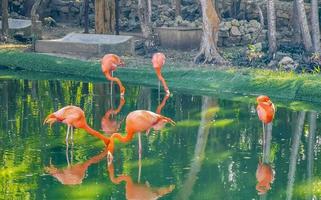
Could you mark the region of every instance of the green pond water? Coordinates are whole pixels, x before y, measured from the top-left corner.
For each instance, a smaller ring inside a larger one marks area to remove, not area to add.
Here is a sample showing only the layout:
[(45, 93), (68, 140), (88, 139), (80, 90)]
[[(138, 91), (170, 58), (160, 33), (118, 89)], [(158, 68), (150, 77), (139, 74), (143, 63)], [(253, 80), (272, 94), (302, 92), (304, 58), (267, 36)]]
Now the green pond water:
[[(284, 107), (278, 107), (273, 126), (267, 127), (264, 140), (262, 125), (256, 114), (254, 101), (248, 103), (205, 96), (195, 96), (174, 91), (160, 112), (176, 121), (176, 126), (168, 125), (159, 132), (151, 131), (148, 137), (142, 133), (143, 151), (141, 165), (139, 165), (138, 144), (138, 135), (128, 144), (116, 143), (113, 165), (108, 166), (103, 143), (82, 130), (76, 130), (74, 136), (74, 145), (69, 144), (68, 150), (65, 141), (67, 126), (61, 123), (54, 124), (51, 128), (47, 125), (43, 125), (43, 121), (47, 115), (67, 105), (77, 105), (84, 110), (89, 125), (103, 134), (102, 122), (106, 112), (111, 109), (116, 109), (120, 102), (118, 89), (115, 85), (112, 96), (109, 83), (87, 83), (71, 81), (21, 80), (1, 78), (0, 86), (0, 199), (124, 199), (128, 198), (139, 199), (157, 198), (164, 199), (193, 199), (197, 200), (216, 199), (242, 199), (246, 200), (259, 199), (318, 199), (321, 195), (321, 149), (320, 132), (321, 122), (317, 112), (294, 110)], [(117, 115), (110, 116), (114, 123), (119, 124), (119, 131), (124, 133), (126, 116), (129, 112), (139, 109), (155, 111), (164, 97), (163, 90), (159, 96), (157, 89), (139, 86), (132, 86), (126, 84), (125, 104)], [(257, 189), (256, 170), (261, 160), (269, 164), (274, 172), (274, 179), (270, 189), (263, 195), (259, 195)], [(274, 101), (277, 107), (278, 102)]]

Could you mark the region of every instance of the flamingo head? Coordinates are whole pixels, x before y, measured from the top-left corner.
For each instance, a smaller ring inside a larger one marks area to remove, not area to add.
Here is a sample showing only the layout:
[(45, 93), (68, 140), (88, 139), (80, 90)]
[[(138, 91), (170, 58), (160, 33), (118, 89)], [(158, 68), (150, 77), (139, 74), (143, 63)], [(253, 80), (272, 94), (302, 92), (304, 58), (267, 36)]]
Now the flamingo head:
[(161, 67), (165, 64), (166, 57), (165, 56), (163, 53), (158, 52), (158, 53), (153, 54), (152, 61), (152, 65), (153, 63), (154, 68)]
[(269, 97), (264, 95), (261, 95), (256, 98), (257, 103), (265, 103), (263, 102), (267, 103), (272, 104), (272, 103)]
[(50, 114), (45, 118), (45, 119), (43, 123), (44, 124), (49, 123), (49, 124), (51, 128), (52, 124), (56, 122), (57, 120), (58, 122), (58, 120), (54, 113)]

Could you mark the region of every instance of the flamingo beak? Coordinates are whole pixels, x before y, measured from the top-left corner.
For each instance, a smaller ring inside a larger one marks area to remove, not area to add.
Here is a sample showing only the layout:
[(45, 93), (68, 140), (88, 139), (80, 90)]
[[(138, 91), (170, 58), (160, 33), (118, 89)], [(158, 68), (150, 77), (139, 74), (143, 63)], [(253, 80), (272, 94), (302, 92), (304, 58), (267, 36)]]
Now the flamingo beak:
[(119, 66), (124, 67), (125, 65), (125, 63), (121, 60), (120, 59)]

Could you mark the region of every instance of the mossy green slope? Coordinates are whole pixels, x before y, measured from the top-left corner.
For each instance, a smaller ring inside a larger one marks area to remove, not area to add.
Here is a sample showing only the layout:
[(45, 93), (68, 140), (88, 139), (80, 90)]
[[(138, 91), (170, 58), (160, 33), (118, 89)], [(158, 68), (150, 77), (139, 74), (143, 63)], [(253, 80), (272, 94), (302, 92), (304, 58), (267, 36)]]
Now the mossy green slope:
[[(206, 94), (222, 96), (237, 96), (265, 94), (273, 98), (295, 101), (302, 101), (321, 102), (321, 76), (310, 74), (299, 74), (284, 72), (277, 72), (268, 70), (248, 69), (240, 69), (220, 70), (204, 68), (186, 69), (186, 68), (171, 66), (165, 66), (163, 70), (163, 75), (166, 79), (171, 90), (178, 90), (187, 91), (194, 94)], [(38, 72), (46, 72), (60, 74), (67, 77), (73, 76), (87, 80), (98, 81), (105, 81), (105, 77), (102, 75), (99, 62), (90, 62), (39, 54), (14, 51), (6, 51), (2, 50), (0, 53), (0, 66), (5, 66), (11, 69), (21, 69)], [(132, 61), (129, 60), (125, 63), (130, 67), (119, 68), (115, 73), (123, 82), (153, 86), (157, 86), (158, 82), (151, 65), (138, 66)]]

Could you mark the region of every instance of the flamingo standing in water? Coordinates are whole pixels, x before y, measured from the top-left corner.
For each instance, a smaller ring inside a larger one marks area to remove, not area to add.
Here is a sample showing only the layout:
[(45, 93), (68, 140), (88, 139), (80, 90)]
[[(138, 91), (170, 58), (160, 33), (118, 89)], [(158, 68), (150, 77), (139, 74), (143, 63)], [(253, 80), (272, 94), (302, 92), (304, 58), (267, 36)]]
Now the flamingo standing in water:
[[(266, 136), (265, 129), (265, 125), (271, 125), (271, 122), (273, 121), (275, 114), (275, 107), (274, 105), (268, 96), (262, 95), (260, 96), (258, 96), (256, 100), (257, 100), (258, 105), (257, 106), (257, 113), (259, 118), (262, 122), (263, 132), (263, 146), (265, 146), (265, 140)], [(271, 126), (269, 127), (272, 128)]]
[(69, 132), (71, 135), (71, 140), (73, 140), (73, 128), (80, 128), (85, 130), (92, 135), (98, 138), (104, 142), (107, 147), (110, 141), (110, 140), (97, 131), (93, 129), (87, 124), (84, 112), (81, 108), (74, 106), (66, 106), (57, 111), (53, 113), (48, 115), (44, 121), (44, 124), (49, 122), (50, 126), (55, 122), (61, 122), (65, 124), (68, 126), (66, 138), (66, 144), (68, 144)]
[[(114, 145), (114, 138), (116, 138), (122, 142), (123, 143), (130, 142), (128, 141), (132, 140), (135, 133), (145, 132), (145, 130), (147, 135), (152, 127), (155, 130), (159, 130), (164, 127), (165, 123), (170, 123), (175, 126), (175, 122), (171, 119), (153, 112), (145, 110), (137, 110), (128, 114), (126, 118), (126, 126), (125, 131), (126, 129), (127, 135), (123, 136), (119, 133), (115, 133), (111, 136), (109, 145), (108, 146), (108, 157), (109, 157), (108, 161), (110, 164), (113, 159)], [(141, 158), (141, 153), (142, 149), (141, 145), (141, 141), (139, 139), (139, 155)]]
[(164, 54), (159, 52), (160, 53), (155, 53), (152, 58), (152, 63), (155, 70), (158, 78), (160, 82), (158, 83), (162, 82), (162, 84), (164, 88), (165, 92), (169, 94), (170, 92), (166, 83), (166, 82), (161, 73), (162, 68), (165, 63), (165, 59), (166, 59)]
[(274, 117), (275, 113), (275, 107), (274, 105), (268, 96), (260, 95), (262, 96), (258, 96), (257, 99), (256, 98), (258, 104), (257, 109), (257, 113), (259, 118), (262, 122), (263, 124), (267, 124), (271, 123)]
[(121, 95), (124, 95), (125, 91), (125, 89), (122, 84), (120, 80), (116, 77), (113, 77), (113, 70), (114, 72), (117, 68), (117, 66), (123, 66), (124, 64), (124, 63), (120, 58), (120, 57), (114, 54), (107, 54), (102, 58), (101, 63), (101, 65), (102, 71), (108, 80), (117, 82), (117, 83), (119, 86)]

